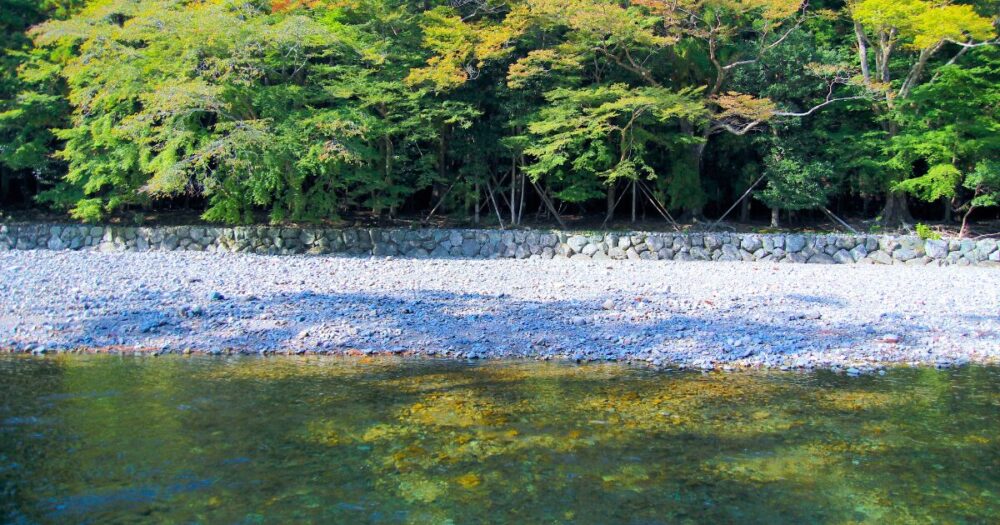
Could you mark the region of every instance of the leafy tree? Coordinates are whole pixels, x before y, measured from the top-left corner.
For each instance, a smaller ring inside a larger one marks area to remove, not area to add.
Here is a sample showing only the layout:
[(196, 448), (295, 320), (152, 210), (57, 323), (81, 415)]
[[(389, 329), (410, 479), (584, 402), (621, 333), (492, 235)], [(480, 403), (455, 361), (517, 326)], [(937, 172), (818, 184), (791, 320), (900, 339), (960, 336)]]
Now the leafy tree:
[(833, 169), (830, 163), (819, 161), (810, 161), (777, 146), (765, 161), (766, 188), (756, 196), (775, 211), (772, 214), (772, 227), (779, 227), (777, 210), (803, 210), (823, 208), (827, 205), (827, 200), (836, 188)]
[(80, 51), (64, 70), (75, 112), (73, 126), (58, 133), (67, 144), (61, 155), (70, 164), (66, 182), (51, 198), (82, 193), (70, 214), (84, 220), (95, 220), (122, 207), (148, 204), (152, 198), (184, 194), (205, 195), (211, 200), (204, 218), (227, 222), (249, 222), (256, 207), (267, 207), (272, 221), (335, 218), (338, 210), (337, 194), (359, 200), (377, 213), (397, 207), (422, 175), (416, 166), (397, 166), (399, 141), (420, 141), (429, 121), (455, 124), (470, 115), (448, 103), (433, 111), (422, 106), (427, 93), (413, 92), (403, 82), (404, 74), (415, 61), (410, 50), (417, 49), (412, 17), (385, 2), (313, 13), (295, 9), (274, 15), (266, 7), (224, 1), (199, 4), (180, 4), (168, 1), (141, 3), (115, 0), (93, 4), (71, 21), (47, 23), (36, 32), (40, 45), (73, 45)]
[[(754, 63), (781, 45), (806, 18), (800, 2), (788, 0), (667, 2), (652, 0), (623, 4), (600, 0), (579, 0), (558, 3), (548, 0), (526, 0), (513, 3), (502, 22), (481, 28), (483, 22), (464, 26), (454, 17), (448, 26), (450, 38), (436, 40), (433, 45), (436, 56), (427, 67), (439, 66), (445, 70), (425, 76), (463, 82), (470, 77), (462, 72), (481, 69), (486, 62), (506, 57), (510, 48), (501, 45), (508, 40), (530, 41), (529, 50), (509, 66), (508, 83), (516, 88), (536, 82), (539, 76), (566, 75), (561, 87), (580, 81), (598, 86), (615, 83), (632, 88), (643, 87), (694, 94), (690, 83), (708, 83), (699, 92), (707, 112), (691, 113), (692, 119), (679, 119), (678, 128), (689, 137), (681, 151), (688, 148), (691, 160), (674, 161), (671, 171), (676, 182), (672, 193), (672, 204), (698, 211), (705, 200), (698, 183), (705, 143), (712, 134), (725, 131), (741, 135), (774, 118), (810, 114), (817, 108), (802, 113), (780, 110), (772, 100), (727, 89), (734, 70)], [(704, 55), (707, 69), (692, 68), (694, 78), (678, 78), (672, 65), (683, 55)], [(614, 200), (612, 183), (609, 187), (609, 214)], [(828, 90), (823, 105), (833, 101), (832, 90)], [(470, 33), (487, 35), (481, 41), (470, 38)], [(830, 87), (841, 79), (834, 74), (828, 81)], [(681, 141), (669, 140), (665, 147), (674, 147)], [(558, 112), (548, 112), (549, 117), (558, 118)]]
[[(25, 186), (34, 184), (36, 190), (57, 180), (64, 167), (50, 156), (57, 146), (51, 128), (63, 126), (69, 110), (65, 95), (65, 87), (59, 77), (59, 65), (68, 55), (66, 48), (43, 50), (33, 48), (27, 29), (47, 17), (64, 18), (79, 9), (78, 2), (71, 1), (10, 0), (4, 3), (0, 17), (0, 145), (0, 203), (8, 198), (16, 182)], [(22, 188), (22, 193), (28, 192), (30, 188)]]
[[(987, 47), (973, 52), (978, 59), (974, 67), (963, 67), (955, 64), (941, 68), (933, 79), (915, 88), (907, 101), (898, 107), (896, 122), (900, 129), (893, 142), (893, 163), (902, 169), (921, 161), (929, 167), (924, 174), (900, 181), (895, 188), (929, 202), (945, 199), (949, 209), (967, 209), (962, 196), (966, 176), (989, 168), (983, 162), (1000, 156), (1000, 53), (995, 47)], [(989, 177), (978, 175), (985, 181)]]
[(970, 200), (961, 207), (965, 210), (959, 235), (965, 236), (968, 234), (969, 227), (968, 220), (973, 211), (979, 208), (1000, 206), (1000, 162), (994, 159), (980, 161), (974, 169), (964, 180), (963, 187), (971, 192), (972, 196)]
[(570, 202), (580, 202), (598, 196), (596, 183), (613, 184), (619, 180), (637, 181), (657, 178), (649, 158), (651, 146), (663, 144), (671, 139), (655, 133), (656, 127), (679, 119), (695, 121), (705, 113), (696, 90), (686, 90), (676, 93), (666, 89), (649, 87), (631, 88), (624, 84), (615, 84), (574, 89), (561, 88), (548, 92), (546, 97), (550, 105), (539, 112), (528, 128), (536, 144), (524, 150), (535, 159), (526, 172), (536, 181), (546, 176), (559, 182), (562, 189), (555, 194), (561, 199)]
[[(937, 69), (932, 60), (940, 51), (952, 48), (958, 49), (943, 66), (952, 65), (971, 49), (985, 45), (996, 35), (992, 19), (977, 13), (972, 5), (940, 3), (923, 0), (856, 0), (849, 3), (849, 11), (854, 24), (862, 83), (871, 91), (880, 94), (882, 101), (875, 106), (876, 112), (883, 115), (893, 111), (910, 97), (914, 90), (927, 75), (929, 69)], [(889, 191), (881, 218), (888, 224), (910, 219), (908, 208), (899, 187), (893, 184), (908, 176), (908, 170), (897, 163), (887, 162), (886, 185)], [(892, 119), (886, 118), (883, 130), (890, 140), (900, 132)]]
[(586, 213), (603, 204), (607, 220), (630, 190), (634, 220), (644, 207), (666, 216), (668, 207), (698, 218), (709, 205), (727, 206), (730, 196), (749, 194), (776, 210), (861, 209), (886, 201), (882, 218), (891, 223), (908, 217), (905, 196), (944, 201), (968, 223), (971, 211), (991, 205), (993, 160), (998, 157), (996, 0), (956, 2), (866, 0), (802, 2), (798, 0), (425, 0), (280, 0), (175, 2), (171, 0), (7, 0), (0, 22), (0, 189), (7, 200), (32, 197), (87, 222), (181, 203), (201, 211), (206, 220), (230, 223), (328, 221), (359, 215), (379, 219), (419, 213), (425, 222), (436, 214), (479, 222), (484, 210), (498, 221), (520, 225), (529, 206), (562, 224), (564, 214)]

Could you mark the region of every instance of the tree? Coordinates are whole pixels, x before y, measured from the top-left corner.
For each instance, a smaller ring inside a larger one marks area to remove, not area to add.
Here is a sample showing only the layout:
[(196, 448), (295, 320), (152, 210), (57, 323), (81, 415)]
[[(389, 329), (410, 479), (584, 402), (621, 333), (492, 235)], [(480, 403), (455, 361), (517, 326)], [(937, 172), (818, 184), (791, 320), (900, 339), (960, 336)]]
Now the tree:
[[(967, 219), (972, 209), (989, 205), (987, 196), (971, 205), (980, 195), (989, 193), (992, 169), (990, 160), (1000, 157), (1000, 51), (995, 47), (984, 47), (973, 52), (975, 67), (966, 67), (956, 64), (942, 67), (931, 80), (915, 88), (908, 99), (897, 106), (896, 121), (900, 131), (893, 139), (891, 161), (901, 172), (920, 162), (927, 165), (926, 172), (899, 182), (894, 188), (929, 202), (944, 200), (949, 211), (965, 212), (962, 231), (967, 233)], [(976, 182), (969, 182), (969, 177), (976, 177)]]
[(967, 236), (969, 229), (968, 221), (973, 211), (979, 208), (1000, 206), (1000, 162), (992, 159), (979, 162), (974, 169), (964, 180), (963, 187), (971, 192), (972, 196), (968, 202), (961, 207), (965, 212), (963, 216), (960, 233), (961, 236)]
[(676, 120), (697, 121), (705, 112), (696, 90), (684, 90), (676, 93), (666, 89), (650, 87), (631, 88), (624, 84), (614, 84), (574, 89), (561, 87), (545, 94), (550, 106), (539, 111), (528, 127), (534, 145), (524, 151), (536, 160), (525, 170), (535, 182), (546, 176), (560, 184), (561, 188), (555, 195), (568, 202), (580, 202), (594, 197), (596, 182), (610, 186), (621, 180), (630, 181), (633, 186), (643, 180), (656, 179), (656, 172), (649, 158), (651, 145), (669, 146), (672, 137), (653, 131)]
[(359, 0), (147, 1), (9, 0), (0, 23), (0, 185), (7, 202), (33, 199), (90, 222), (179, 206), (200, 211), (206, 221), (234, 223), (396, 220), (417, 213), (424, 224), (437, 215), (479, 223), (483, 216), (516, 226), (532, 215), (560, 223), (602, 209), (605, 222), (630, 201), (633, 221), (652, 210), (672, 223), (671, 210), (696, 219), (713, 203), (723, 209), (738, 196), (745, 196), (740, 218), (749, 219), (752, 197), (778, 210), (817, 209), (867, 213), (870, 205), (887, 205), (883, 218), (891, 222), (907, 216), (905, 195), (947, 202), (948, 214), (982, 209), (991, 193), (991, 164), (998, 152), (995, 0), (957, 2), (864, 0), (803, 2), (799, 0)]
[[(152, 200), (186, 193), (209, 197), (205, 219), (228, 222), (249, 222), (256, 207), (269, 207), (272, 221), (336, 218), (336, 193), (352, 185), (352, 179), (342, 175), (366, 173), (350, 168), (366, 163), (365, 137), (379, 124), (345, 103), (352, 95), (343, 93), (343, 83), (329, 83), (330, 74), (357, 79), (366, 65), (379, 64), (381, 58), (357, 46), (356, 35), (340, 23), (341, 12), (327, 12), (325, 18), (295, 10), (276, 16), (260, 6), (222, 1), (196, 5), (162, 1), (144, 2), (109, 1), (95, 3), (69, 21), (47, 23), (34, 32), (39, 45), (72, 47), (78, 52), (62, 71), (70, 88), (69, 99), (75, 109), (72, 126), (56, 133), (67, 144), (60, 154), (70, 165), (65, 183), (48, 196), (54, 202), (72, 201), (72, 216), (93, 221), (124, 207), (147, 204)], [(393, 195), (396, 187), (382, 178), (384, 186), (373, 205), (379, 207), (379, 195)]]
[[(907, 100), (927, 75), (929, 69), (937, 69), (931, 60), (944, 49), (958, 48), (944, 66), (953, 64), (971, 49), (991, 44), (996, 32), (991, 19), (978, 14), (972, 5), (938, 3), (922, 0), (856, 0), (848, 4), (854, 26), (862, 81), (870, 91), (880, 94), (882, 100), (873, 107), (878, 114), (885, 116)], [(886, 205), (882, 213), (882, 221), (892, 224), (911, 220), (904, 195), (895, 184), (908, 175), (908, 171), (888, 162)], [(900, 132), (893, 119), (884, 118), (883, 130), (890, 141)]]
[(791, 211), (824, 208), (830, 195), (835, 191), (834, 172), (830, 163), (819, 161), (810, 161), (777, 145), (766, 159), (764, 172), (767, 182), (766, 188), (755, 196), (772, 209), (771, 227), (779, 227), (777, 210), (782, 209)]
[(69, 109), (65, 94), (65, 86), (59, 77), (60, 62), (68, 56), (67, 49), (59, 48), (48, 50), (33, 48), (27, 29), (48, 17), (65, 18), (79, 9), (79, 2), (71, 1), (10, 0), (4, 3), (0, 24), (0, 145), (0, 203), (11, 197), (12, 189), (19, 182), (24, 198), (57, 180), (64, 167), (50, 155), (57, 149), (57, 140), (49, 129), (65, 125)]
[[(835, 100), (832, 87), (843, 79), (835, 74), (826, 79), (829, 88), (820, 104), (802, 112), (782, 110), (769, 99), (726, 89), (734, 69), (756, 63), (761, 57), (779, 47), (807, 18), (801, 2), (789, 0), (667, 2), (648, 0), (625, 4), (600, 0), (575, 0), (567, 3), (548, 0), (525, 0), (513, 3), (501, 22), (475, 21), (476, 27), (462, 26), (459, 18), (451, 18), (452, 35), (487, 33), (486, 46), (469, 37), (440, 39), (433, 45), (436, 57), (430, 61), (424, 76), (462, 83), (471, 77), (463, 72), (481, 70), (489, 61), (508, 57), (512, 46), (503, 43), (513, 40), (525, 42), (527, 51), (509, 66), (508, 83), (519, 88), (542, 76), (568, 75), (558, 87), (567, 87), (582, 80), (584, 84), (605, 85), (609, 83), (679, 92), (690, 89), (691, 82), (708, 84), (698, 92), (708, 112), (692, 113), (692, 120), (680, 119), (677, 125), (688, 137), (683, 148), (690, 150), (690, 159), (672, 162), (672, 203), (698, 213), (705, 200), (698, 182), (705, 145), (711, 135), (723, 131), (741, 135), (775, 118), (808, 115)], [(705, 57), (710, 73), (693, 67), (691, 78), (678, 77), (673, 64), (700, 52)], [(608, 184), (609, 215), (613, 208), (615, 184)], [(666, 148), (675, 147), (680, 141), (667, 141)]]

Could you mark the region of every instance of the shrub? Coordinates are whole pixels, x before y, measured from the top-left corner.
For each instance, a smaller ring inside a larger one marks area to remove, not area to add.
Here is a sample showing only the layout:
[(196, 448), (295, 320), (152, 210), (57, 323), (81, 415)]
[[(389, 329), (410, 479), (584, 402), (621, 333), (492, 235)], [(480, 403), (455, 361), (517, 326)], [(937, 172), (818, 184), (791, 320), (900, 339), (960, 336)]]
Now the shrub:
[(920, 239), (925, 240), (939, 240), (943, 237), (939, 233), (933, 230), (928, 226), (921, 223), (917, 223), (915, 228), (916, 232)]

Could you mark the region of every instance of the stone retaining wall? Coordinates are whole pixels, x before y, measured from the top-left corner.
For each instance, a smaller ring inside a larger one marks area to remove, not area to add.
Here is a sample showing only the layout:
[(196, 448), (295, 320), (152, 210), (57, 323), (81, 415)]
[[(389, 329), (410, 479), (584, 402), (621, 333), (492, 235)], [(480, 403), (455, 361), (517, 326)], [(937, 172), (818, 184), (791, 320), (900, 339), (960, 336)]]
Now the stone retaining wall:
[(131, 227), (16, 223), (0, 225), (0, 251), (16, 249), (127, 251), (176, 251), (240, 252), (266, 254), (325, 254), (334, 253), (387, 256), (495, 258), (564, 257), (603, 259), (755, 261), (774, 261), (798, 263), (843, 263), (969, 265), (1000, 265), (1000, 249), (996, 240), (922, 240), (918, 238), (877, 235), (804, 235), (800, 234), (670, 233), (613, 232), (601, 233), (546, 231), (363, 229), (321, 229), (256, 226), (250, 227)]

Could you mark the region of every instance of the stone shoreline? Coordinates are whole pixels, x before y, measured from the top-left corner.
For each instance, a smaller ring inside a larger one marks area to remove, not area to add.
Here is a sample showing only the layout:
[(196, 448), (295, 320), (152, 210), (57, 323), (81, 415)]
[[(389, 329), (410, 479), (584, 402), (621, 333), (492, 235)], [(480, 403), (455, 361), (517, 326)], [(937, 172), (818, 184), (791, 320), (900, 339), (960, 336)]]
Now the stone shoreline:
[(333, 358), (443, 360), (474, 362), (479, 360), (534, 361), (566, 360), (578, 364), (613, 362), (646, 367), (664, 371), (684, 370), (729, 372), (758, 370), (803, 371), (829, 370), (850, 375), (872, 374), (895, 368), (930, 368), (945, 369), (969, 366), (1000, 366), (1000, 356), (958, 356), (929, 359), (840, 359), (834, 362), (802, 361), (782, 363), (758, 363), (742, 361), (708, 360), (698, 362), (660, 361), (630, 357), (610, 359), (580, 354), (563, 356), (543, 355), (518, 355), (497, 357), (491, 355), (449, 351), (430, 353), (413, 350), (398, 350), (386, 351), (354, 349), (324, 350), (296, 349), (208, 348), (186, 348), (178, 350), (170, 348), (117, 346), (101, 347), (61, 347), (49, 348), (42, 344), (29, 347), (0, 346), (0, 354), (20, 356), (53, 357), (64, 355), (82, 355), (150, 358), (175, 356), (183, 357), (234, 358)]
[(0, 252), (0, 350), (39, 353), (92, 352), (151, 355), (201, 353), (216, 355), (404, 355), (468, 359), (548, 359), (633, 362), (660, 368), (731, 369), (753, 368), (871, 370), (890, 365), (952, 366), (967, 363), (1000, 364), (1000, 277), (994, 269), (980, 268), (849, 265), (824, 266), (764, 263), (605, 261), (571, 259), (533, 260), (419, 259), (383, 257), (275, 256), (182, 252), (114, 253), (35, 250)]
[(330, 254), (397, 256), (416, 258), (481, 258), (552, 259), (560, 257), (624, 260), (728, 261), (844, 264), (1000, 266), (1000, 244), (994, 239), (971, 240), (965, 239), (924, 240), (912, 236), (702, 233), (609, 232), (605, 233), (519, 230), (397, 229), (328, 229), (255, 226), (251, 227), (130, 227), (15, 223), (0, 225), (0, 251), (44, 249), (144, 252), (153, 251), (231, 252), (273, 255)]

